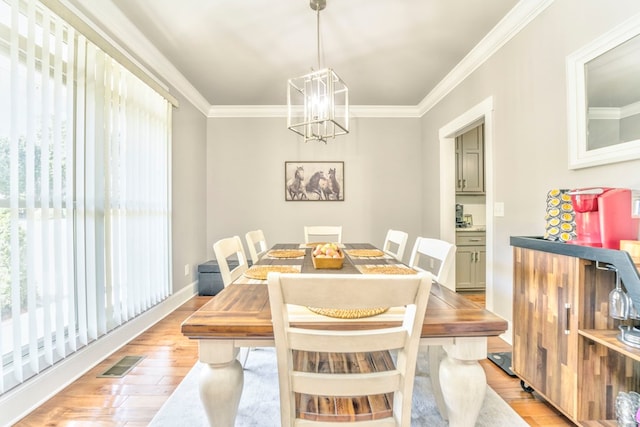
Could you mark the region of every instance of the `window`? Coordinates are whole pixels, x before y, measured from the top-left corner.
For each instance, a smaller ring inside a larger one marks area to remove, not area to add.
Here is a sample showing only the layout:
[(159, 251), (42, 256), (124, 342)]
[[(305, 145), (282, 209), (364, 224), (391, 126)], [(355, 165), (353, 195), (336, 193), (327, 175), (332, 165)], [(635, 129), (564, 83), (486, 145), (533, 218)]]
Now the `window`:
[(171, 106), (168, 101), (58, 17), (34, 0), (0, 0), (0, 393), (7, 391), (160, 302), (169, 295), (169, 167)]

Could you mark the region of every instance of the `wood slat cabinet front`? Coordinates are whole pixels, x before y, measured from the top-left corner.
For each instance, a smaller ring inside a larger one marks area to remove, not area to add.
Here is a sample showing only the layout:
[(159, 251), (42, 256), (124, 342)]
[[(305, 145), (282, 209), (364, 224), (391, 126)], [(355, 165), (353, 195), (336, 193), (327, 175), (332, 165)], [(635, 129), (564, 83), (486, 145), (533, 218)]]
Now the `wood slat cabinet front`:
[(581, 275), (580, 260), (572, 257), (522, 248), (514, 246), (513, 335), (513, 370), (521, 379), (569, 417), (575, 420), (577, 415), (578, 335), (578, 311), (577, 296)]
[(514, 246), (513, 371), (527, 384), (580, 426), (615, 425), (615, 401), (619, 392), (640, 391), (640, 349), (631, 347), (619, 341), (619, 326), (638, 323), (634, 320), (616, 320), (609, 317), (608, 296), (615, 285), (615, 272), (596, 267), (596, 262), (575, 257)]

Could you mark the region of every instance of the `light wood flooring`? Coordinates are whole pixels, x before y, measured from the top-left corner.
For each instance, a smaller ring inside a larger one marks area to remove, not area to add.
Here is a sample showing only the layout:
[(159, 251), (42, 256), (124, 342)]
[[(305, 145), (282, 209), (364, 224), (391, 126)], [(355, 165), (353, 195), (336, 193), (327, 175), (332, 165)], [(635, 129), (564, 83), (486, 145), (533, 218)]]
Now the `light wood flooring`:
[[(180, 333), (180, 323), (212, 297), (195, 297), (98, 365), (19, 422), (15, 426), (96, 426), (146, 426), (196, 362), (198, 353), (197, 342), (189, 340)], [(518, 413), (532, 426), (570, 426), (574, 425), (534, 393), (530, 394), (522, 390), (518, 379), (510, 377), (488, 359), (480, 362), (486, 372), (488, 384)], [(144, 355), (144, 359), (122, 378), (96, 378), (124, 355)], [(511, 351), (511, 347), (499, 338), (492, 338), (489, 342), (489, 352)], [(486, 302), (483, 294), (466, 294), (468, 298), (482, 305)]]

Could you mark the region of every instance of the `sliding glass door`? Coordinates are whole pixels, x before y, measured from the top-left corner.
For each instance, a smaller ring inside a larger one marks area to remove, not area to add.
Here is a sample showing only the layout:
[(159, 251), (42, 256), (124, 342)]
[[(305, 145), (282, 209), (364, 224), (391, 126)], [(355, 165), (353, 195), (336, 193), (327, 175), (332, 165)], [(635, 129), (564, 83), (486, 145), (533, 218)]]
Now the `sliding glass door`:
[(0, 0), (0, 394), (18, 385), (161, 301), (169, 295), (169, 183), (171, 106), (169, 102), (65, 22), (35, 0)]

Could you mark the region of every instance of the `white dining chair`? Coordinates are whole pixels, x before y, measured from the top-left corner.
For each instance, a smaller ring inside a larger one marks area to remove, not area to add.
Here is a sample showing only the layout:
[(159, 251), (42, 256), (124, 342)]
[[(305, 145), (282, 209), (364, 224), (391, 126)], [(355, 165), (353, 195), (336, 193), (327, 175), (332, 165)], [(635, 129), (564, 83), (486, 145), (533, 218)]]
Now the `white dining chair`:
[[(225, 238), (218, 240), (213, 246), (215, 257), (218, 263), (222, 280), (225, 287), (242, 275), (248, 268), (248, 260), (246, 256), (242, 242), (239, 236), (232, 236), (234, 237)], [(238, 261), (236, 267), (230, 261), (234, 259)]]
[[(452, 289), (448, 284), (451, 270), (455, 262), (456, 245), (439, 239), (421, 237), (417, 237), (410, 258), (409, 265), (413, 268), (419, 271), (430, 271), (434, 276), (434, 280), (441, 285)], [(427, 347), (428, 356), (431, 381), (433, 385), (434, 397), (440, 413), (445, 420), (448, 419), (446, 407), (441, 390), (439, 376), (439, 366), (444, 356), (444, 351), (440, 345), (432, 345)], [(452, 288), (455, 290), (455, 283)]]
[[(235, 236), (221, 239), (214, 243), (213, 247), (216, 260), (217, 260), (224, 288), (226, 287), (241, 276), (244, 272), (248, 270), (248, 262), (240, 236)], [(241, 347), (239, 357), (242, 366), (244, 367), (249, 355), (250, 348)], [(231, 262), (234, 257), (237, 262), (237, 266), (232, 267)]]
[(436, 282), (451, 289), (449, 285), (449, 278), (452, 267), (455, 261), (456, 246), (446, 241), (432, 238), (417, 237), (411, 254), (409, 264), (412, 268), (424, 271), (429, 271), (434, 275)]
[(252, 263), (255, 264), (265, 255), (268, 249), (267, 243), (263, 232), (261, 229), (249, 231), (245, 234), (245, 238), (251, 259)]
[(397, 259), (398, 261), (402, 261), (408, 239), (408, 233), (398, 230), (389, 229), (386, 235), (385, 240), (383, 246), (383, 251)]
[(304, 226), (304, 235), (305, 243), (318, 242), (331, 242), (342, 243), (342, 226)]
[[(363, 425), (410, 427), (412, 398), (418, 350), (424, 317), (433, 278), (430, 273), (424, 272), (414, 275), (292, 274), (269, 273), (268, 286), (277, 358), (280, 396), (281, 422), (282, 427), (313, 425), (309, 419), (327, 422), (340, 422), (381, 418)], [(404, 321), (399, 326), (335, 331), (331, 321), (318, 321), (312, 329), (290, 323), (291, 316), (299, 316), (299, 312), (309, 306), (353, 310), (366, 310), (381, 307), (402, 307)], [(325, 405), (304, 404), (317, 401), (319, 395)], [(369, 404), (375, 400), (383, 406), (380, 411), (374, 410), (379, 405)], [(397, 352), (392, 359), (390, 351)]]

